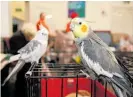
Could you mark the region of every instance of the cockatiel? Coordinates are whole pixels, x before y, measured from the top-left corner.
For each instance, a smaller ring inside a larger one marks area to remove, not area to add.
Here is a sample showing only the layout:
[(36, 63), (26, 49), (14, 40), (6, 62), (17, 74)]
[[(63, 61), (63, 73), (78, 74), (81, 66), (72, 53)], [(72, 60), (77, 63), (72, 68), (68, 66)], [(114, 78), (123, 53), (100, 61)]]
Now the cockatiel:
[(48, 31), (47, 29), (43, 27), (44, 28), (40, 28), (42, 29), (38, 31), (36, 35), (29, 43), (19, 50), (18, 51), (18, 52), (20, 56), (18, 62), (14, 68), (4, 81), (5, 82), (1, 85), (4, 85), (13, 75), (21, 70), (25, 63), (31, 62), (32, 66), (34, 64), (38, 64), (39, 60), (44, 54), (46, 52), (48, 41)]
[[(86, 69), (89, 76), (93, 79), (97, 79), (101, 76), (104, 76), (104, 78), (107, 78), (110, 83), (110, 80), (113, 88), (114, 88), (115, 92), (118, 97), (129, 97), (132, 95), (133, 97), (133, 89), (131, 88), (130, 87), (131, 82), (129, 80), (124, 70), (118, 63), (113, 53), (105, 43), (93, 32), (89, 26), (89, 22), (86, 21), (82, 19), (78, 18), (75, 18), (71, 20), (70, 28), (74, 35), (76, 39), (75, 38), (75, 42), (77, 46), (79, 54), (81, 58), (81, 60), (83, 64)], [(130, 96), (126, 95), (121, 88), (123, 89), (130, 94)]]

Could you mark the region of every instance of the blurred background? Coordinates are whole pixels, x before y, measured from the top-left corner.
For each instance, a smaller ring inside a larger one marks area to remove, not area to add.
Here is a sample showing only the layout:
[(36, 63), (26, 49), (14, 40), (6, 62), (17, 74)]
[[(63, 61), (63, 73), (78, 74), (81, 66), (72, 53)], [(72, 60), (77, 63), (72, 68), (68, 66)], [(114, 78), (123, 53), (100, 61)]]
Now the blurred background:
[[(8, 59), (8, 54), (14, 55), (17, 54), (17, 50), (24, 46), (29, 41), (34, 37), (37, 32), (35, 31), (39, 30), (38, 26), (41, 22), (44, 26), (50, 30), (49, 41), (49, 45), (47, 51), (47, 52), (42, 59), (41, 62), (58, 63), (64, 64), (71, 63), (80, 63), (80, 59), (77, 55), (77, 50), (74, 44), (73, 40), (73, 36), (69, 30), (67, 30), (68, 26), (68, 24), (73, 16), (71, 15), (75, 12), (74, 16), (77, 16), (91, 22), (90, 23), (91, 27), (98, 36), (106, 43), (111, 47), (113, 51), (129, 52), (129, 53), (133, 52), (133, 1), (117, 1), (113, 2), (109, 1), (105, 2), (97, 1), (98, 2), (86, 1), (40, 1), (42, 2), (36, 1), (26, 1), (16, 2), (0, 1), (1, 7), (1, 13), (0, 17), (1, 19), (0, 28), (1, 38), (0, 42), (1, 44), (0, 51), (1, 49), (1, 54), (0, 56), (2, 61), (3, 58)], [(14, 97), (16, 89), (17, 85), (15, 86), (14, 85), (16, 78), (17, 74), (11, 81), (10, 79), (9, 85), (5, 86), (2, 91), (7, 91), (2, 93), (3, 97)], [(17, 64), (13, 62), (9, 65), (4, 65), (7, 63), (6, 62), (5, 60), (2, 66), (1, 64), (2, 76), (2, 80), (6, 79), (5, 78), (15, 65), (13, 64)], [(41, 19), (47, 15), (52, 15), (52, 18), (47, 20), (43, 19)], [(25, 67), (24, 71), (22, 71), (23, 73), (20, 73), (21, 76), (24, 76), (24, 72), (28, 71), (28, 67)], [(23, 89), (19, 92), (17, 91), (18, 93), (22, 93)], [(20, 97), (20, 95), (18, 96), (15, 97)], [(24, 97), (24, 95), (21, 96)]]
[[(132, 1), (128, 1), (104, 2), (91, 2), (93, 1), (77, 2), (76, 3), (69, 1), (47, 1), (37, 2), (33, 1), (17, 2), (11, 2), (1, 1), (1, 9), (2, 7), (1, 16), (1, 36), (2, 40), (6, 38), (9, 38), (20, 29), (23, 24), (23, 23), (28, 22), (33, 23), (35, 26), (39, 19), (40, 13), (43, 12), (47, 15), (49, 14), (53, 16), (52, 18), (47, 21), (46, 20), (47, 24), (52, 31), (52, 34), (56, 34), (56, 30), (61, 31), (65, 31), (66, 27), (66, 25), (70, 20), (69, 15), (70, 15), (72, 11), (76, 11), (80, 17), (92, 22), (91, 25), (92, 29), (102, 38), (107, 42), (118, 49), (120, 48), (119, 45), (121, 38), (122, 38), (126, 40), (132, 39), (130, 38), (133, 37), (133, 3)], [(3, 52), (4, 48), (3, 43), (2, 44), (1, 51)], [(80, 6), (78, 8), (76, 4)]]

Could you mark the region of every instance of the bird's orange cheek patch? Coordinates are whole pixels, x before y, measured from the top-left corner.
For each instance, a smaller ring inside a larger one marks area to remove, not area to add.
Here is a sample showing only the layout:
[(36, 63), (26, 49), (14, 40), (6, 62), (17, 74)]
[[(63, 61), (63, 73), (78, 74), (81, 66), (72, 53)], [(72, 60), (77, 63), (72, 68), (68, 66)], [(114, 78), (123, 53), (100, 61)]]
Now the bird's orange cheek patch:
[(87, 26), (86, 25), (82, 25), (81, 27), (81, 31), (85, 33), (86, 31), (87, 33)]

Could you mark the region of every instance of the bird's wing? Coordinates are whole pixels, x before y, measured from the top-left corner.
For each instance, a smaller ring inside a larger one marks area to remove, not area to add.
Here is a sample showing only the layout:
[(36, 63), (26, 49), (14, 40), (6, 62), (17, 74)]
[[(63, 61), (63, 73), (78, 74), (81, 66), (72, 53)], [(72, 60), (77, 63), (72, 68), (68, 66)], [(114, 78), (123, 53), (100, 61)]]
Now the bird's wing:
[(95, 62), (96, 62), (101, 65), (103, 69), (109, 72), (112, 72), (114, 75), (119, 76), (119, 75), (123, 77), (127, 83), (129, 81), (126, 74), (123, 72), (125, 72), (123, 68), (119, 65), (115, 57), (115, 56), (111, 50), (110, 51), (108, 47), (96, 34), (92, 33), (86, 37), (83, 41), (83, 45), (84, 49), (83, 49), (85, 53), (88, 57), (89, 58)]
[(18, 53), (23, 54), (28, 54), (32, 53), (35, 49), (39, 47), (41, 44), (39, 41), (35, 40), (31, 40), (29, 43), (19, 50), (18, 49)]
[[(119, 77), (119, 81), (118, 79), (117, 82), (121, 82), (125, 83), (126, 87), (128, 85), (129, 87), (130, 83), (129, 80), (118, 64), (115, 63), (112, 57), (108, 52), (108, 50), (104, 47), (98, 45), (100, 44), (98, 44), (94, 41), (93, 40), (89, 41), (88, 42), (88, 38), (87, 40), (83, 40), (81, 43), (81, 47), (80, 50), (81, 48), (80, 52), (82, 53), (80, 53), (82, 57), (81, 56), (82, 60), (86, 61), (86, 63), (89, 63), (88, 66), (89, 67), (89, 64), (94, 65), (93, 66), (92, 70), (97, 74), (99, 75), (100, 74), (110, 77), (112, 77), (112, 73), (115, 76)], [(102, 68), (102, 72), (101, 70)], [(124, 87), (124, 84), (123, 85)]]
[(88, 57), (95, 62), (99, 63), (102, 67), (103, 69), (110, 72), (115, 73), (115, 72), (121, 75), (122, 73), (120, 69), (119, 65), (117, 65), (117, 61), (114, 55), (113, 54), (108, 48), (104, 42), (102, 42), (102, 41), (99, 37), (97, 40), (97, 37), (88, 37), (90, 38), (86, 38), (83, 42), (82, 45), (84, 46), (80, 46), (84, 49), (83, 50)]
[(101, 40), (93, 31), (93, 29), (92, 31), (90, 27), (90, 34), (87, 36), (89, 37), (95, 41), (95, 43), (96, 41), (98, 45), (99, 44), (101, 46), (106, 48), (107, 52), (113, 60), (111, 61), (114, 61), (117, 65), (118, 63), (118, 62), (115, 57), (115, 56), (111, 50), (109, 49), (108, 45)]
[(119, 63), (117, 62), (120, 61), (119, 58), (121, 56), (116, 55), (109, 49), (108, 45), (103, 42), (91, 29), (90, 32), (91, 30), (91, 34), (87, 36), (90, 37), (101, 46), (106, 47), (107, 52), (110, 58), (114, 60), (112, 60), (114, 64), (115, 62), (116, 66), (117, 64), (120, 69), (121, 67), (121, 69), (127, 76), (131, 77), (131, 75), (127, 72), (127, 68), (124, 66), (125, 64), (123, 61), (124, 65), (123, 66)]

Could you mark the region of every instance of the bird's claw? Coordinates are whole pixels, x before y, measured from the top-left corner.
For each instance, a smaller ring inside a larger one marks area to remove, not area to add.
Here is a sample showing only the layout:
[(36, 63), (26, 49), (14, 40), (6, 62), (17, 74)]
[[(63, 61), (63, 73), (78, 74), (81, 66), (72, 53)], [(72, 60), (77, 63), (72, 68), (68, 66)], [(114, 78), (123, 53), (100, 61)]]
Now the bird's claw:
[(31, 70), (30, 72), (29, 70), (25, 75), (26, 77), (30, 77), (32, 74)]
[(82, 70), (80, 70), (85, 76), (86, 74), (86, 78), (89, 78), (90, 77), (87, 73)]

